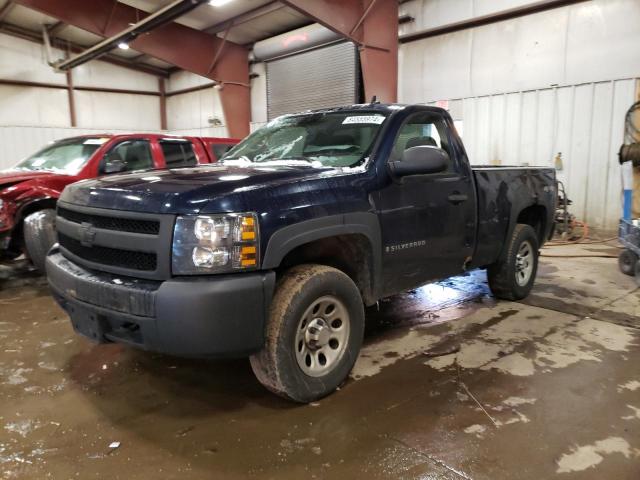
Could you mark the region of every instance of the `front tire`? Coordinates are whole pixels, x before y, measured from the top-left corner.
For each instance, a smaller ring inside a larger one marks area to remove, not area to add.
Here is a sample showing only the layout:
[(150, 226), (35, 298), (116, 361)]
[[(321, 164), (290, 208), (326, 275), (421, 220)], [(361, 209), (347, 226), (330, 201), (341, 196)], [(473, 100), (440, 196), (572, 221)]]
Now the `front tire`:
[(513, 301), (523, 299), (529, 294), (533, 286), (537, 272), (538, 264), (538, 252), (539, 248), (538, 241), (535, 231), (531, 226), (523, 224), (517, 224), (510, 238), (504, 247), (506, 250), (498, 261), (489, 267), (487, 271), (490, 289), (496, 297)]
[(33, 213), (25, 217), (23, 224), (24, 243), (29, 258), (35, 267), (41, 272), (45, 273), (45, 262), (47, 253), (56, 242), (57, 238), (55, 228), (55, 220), (56, 214), (54, 209), (44, 209)]
[(326, 265), (299, 265), (287, 271), (278, 283), (271, 306), (264, 347), (250, 358), (252, 368), (259, 381), (269, 390), (285, 398), (302, 403), (314, 401), (331, 393), (345, 381), (355, 362), (361, 347), (364, 330), (364, 310), (359, 290), (351, 279), (341, 271)]

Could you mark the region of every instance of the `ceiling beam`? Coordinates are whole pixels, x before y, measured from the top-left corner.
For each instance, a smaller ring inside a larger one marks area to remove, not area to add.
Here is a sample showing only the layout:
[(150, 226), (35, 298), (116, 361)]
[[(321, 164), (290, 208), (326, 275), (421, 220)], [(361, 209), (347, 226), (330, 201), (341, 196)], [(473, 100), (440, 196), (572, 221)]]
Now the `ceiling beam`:
[(216, 34), (225, 31), (231, 26), (237, 26), (243, 24), (260, 17), (279, 10), (286, 7), (278, 1), (273, 1), (255, 8), (254, 8), (243, 13), (208, 27), (203, 30), (205, 33), (212, 34)]
[(65, 28), (68, 26), (65, 22), (59, 21), (55, 23), (47, 26), (47, 30), (48, 34), (52, 37), (57, 35), (58, 34)]
[[(128, 59), (114, 55), (104, 55), (100, 60), (108, 63), (140, 72), (162, 77), (167, 79), (169, 75), (168, 70), (149, 65), (137, 64)], [(42, 33), (31, 30), (15, 25), (3, 22), (0, 26), (0, 33), (30, 41), (40, 44), (44, 44)], [(52, 46), (65, 51), (68, 49), (72, 52), (79, 52), (87, 48), (71, 42), (57, 38), (51, 38)]]
[(138, 63), (142, 61), (143, 59), (148, 58), (148, 55), (144, 53), (141, 54), (130, 58), (130, 61), (133, 63)]
[[(135, 23), (130, 23), (128, 27), (93, 46), (73, 57), (60, 62), (54, 66), (60, 70), (67, 70), (99, 57), (113, 50), (123, 43), (128, 45), (134, 41), (140, 36), (162, 27), (172, 22), (176, 19), (193, 10), (208, 0), (175, 0), (175, 1), (153, 13), (146, 16), (141, 20)], [(108, 29), (110, 23), (117, 8), (117, 3), (113, 3), (112, 7), (104, 30)]]
[(15, 6), (15, 4), (12, 0), (8, 0), (0, 9), (0, 23), (3, 22)]
[[(224, 44), (224, 48), (220, 51), (223, 40), (213, 35), (173, 22), (139, 36), (130, 43), (131, 48), (191, 72), (211, 79), (221, 85), (219, 92), (229, 134), (235, 137), (243, 137), (249, 133), (250, 103), (248, 50), (244, 47), (229, 41)], [(18, 4), (44, 13), (74, 26), (104, 37), (111, 37), (128, 29), (131, 23), (136, 23), (139, 16), (139, 10), (119, 2), (114, 5), (113, 0), (15, 0)], [(217, 54), (218, 58), (213, 69), (209, 70)], [(201, 8), (211, 8), (204, 4)]]

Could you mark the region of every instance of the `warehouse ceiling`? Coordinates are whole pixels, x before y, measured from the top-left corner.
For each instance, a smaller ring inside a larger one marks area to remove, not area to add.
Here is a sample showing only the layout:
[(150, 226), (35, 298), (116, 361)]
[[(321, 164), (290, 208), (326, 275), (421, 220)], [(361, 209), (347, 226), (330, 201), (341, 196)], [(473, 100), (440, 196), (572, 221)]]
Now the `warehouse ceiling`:
[[(255, 42), (311, 23), (308, 17), (274, 0), (232, 0), (225, 2), (218, 0), (219, 7), (206, 3), (177, 19), (177, 23), (221, 37), (238, 44), (249, 45)], [(0, 0), (0, 33), (5, 33), (35, 41), (43, 41), (42, 28), (46, 25), (55, 45), (59, 46), (68, 44), (72, 49), (86, 49), (100, 42), (104, 38), (76, 27), (62, 23), (58, 19), (17, 4), (10, 0)], [(175, 66), (130, 48), (129, 50), (115, 49), (102, 59), (127, 67), (151, 73), (167, 75), (176, 70)], [(124, 0), (119, 2), (140, 10), (140, 19), (170, 4), (173, 0)]]

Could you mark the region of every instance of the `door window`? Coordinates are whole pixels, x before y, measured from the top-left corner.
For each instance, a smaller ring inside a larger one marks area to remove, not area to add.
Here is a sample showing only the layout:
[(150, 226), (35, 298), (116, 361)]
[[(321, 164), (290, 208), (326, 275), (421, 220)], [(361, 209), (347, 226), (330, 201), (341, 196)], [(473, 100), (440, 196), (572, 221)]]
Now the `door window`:
[(197, 165), (197, 159), (191, 141), (160, 140), (160, 145), (164, 155), (167, 168), (191, 167)]
[(140, 139), (130, 140), (119, 143), (108, 152), (105, 157), (105, 161), (116, 162), (121, 162), (125, 165), (120, 171), (129, 171), (149, 169), (154, 167), (149, 141)]
[(448, 166), (447, 173), (454, 173), (456, 170), (446, 134), (446, 124), (441, 116), (430, 112), (418, 112), (409, 116), (398, 132), (391, 155), (390, 161), (398, 161), (402, 159), (402, 154), (406, 149), (417, 146), (427, 146), (444, 149), (451, 159)]

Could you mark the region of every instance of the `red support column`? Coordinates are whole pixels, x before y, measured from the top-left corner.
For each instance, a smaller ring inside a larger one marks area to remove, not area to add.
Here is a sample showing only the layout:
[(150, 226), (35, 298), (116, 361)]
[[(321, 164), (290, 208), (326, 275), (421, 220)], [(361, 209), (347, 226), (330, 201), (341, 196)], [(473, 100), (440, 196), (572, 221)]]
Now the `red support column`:
[(75, 103), (75, 99), (73, 79), (72, 71), (66, 71), (67, 90), (69, 107), (70, 123), (71, 127), (77, 127), (77, 121)]
[(375, 94), (380, 101), (393, 103), (397, 101), (398, 73), (398, 1), (378, 0), (365, 19), (362, 26), (363, 30), (363, 46), (360, 50), (360, 56), (365, 89), (365, 101), (369, 101)]
[(165, 82), (163, 78), (158, 78), (158, 82), (160, 97), (159, 95), (160, 105), (160, 120), (161, 130), (167, 130), (167, 118), (166, 99)]

